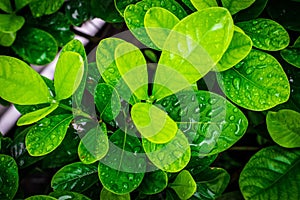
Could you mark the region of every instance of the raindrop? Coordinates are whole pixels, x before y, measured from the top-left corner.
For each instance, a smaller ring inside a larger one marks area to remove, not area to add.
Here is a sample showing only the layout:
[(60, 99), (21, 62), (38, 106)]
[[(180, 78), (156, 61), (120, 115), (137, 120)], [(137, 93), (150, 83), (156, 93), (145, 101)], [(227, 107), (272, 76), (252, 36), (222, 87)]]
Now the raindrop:
[(229, 118), (232, 122), (235, 118), (233, 115), (229, 117)]
[(270, 38), (266, 38), (265, 41), (265, 43), (268, 47), (270, 44), (270, 40), (271, 42)]
[(183, 154), (181, 151), (174, 151), (173, 154), (176, 158), (181, 158)]
[(251, 67), (247, 69), (246, 72), (247, 75), (251, 74), (254, 70), (254, 69), (255, 68)]
[(171, 5), (173, 6), (171, 7), (174, 12), (176, 9), (177, 9), (175, 5)]
[(259, 22), (257, 20), (253, 20), (252, 23), (254, 25), (255, 25)]
[(234, 78), (233, 82), (233, 86), (238, 90), (240, 89), (240, 82), (241, 82), (240, 78)]
[(238, 64), (236, 64), (235, 68), (237, 69), (243, 66), (244, 64), (244, 62), (243, 61), (239, 62)]
[(165, 1), (161, 1), (161, 3), (160, 3), (163, 8), (165, 5)]
[(125, 182), (122, 184), (124, 189), (128, 189), (129, 186), (128, 183)]
[(262, 61), (266, 58), (266, 55), (263, 54), (259, 56), (259, 60)]
[(128, 174), (128, 180), (131, 181), (134, 179), (134, 175), (132, 174)]
[(115, 69), (111, 67), (112, 68), (108, 68), (108, 72), (111, 73), (115, 73)]

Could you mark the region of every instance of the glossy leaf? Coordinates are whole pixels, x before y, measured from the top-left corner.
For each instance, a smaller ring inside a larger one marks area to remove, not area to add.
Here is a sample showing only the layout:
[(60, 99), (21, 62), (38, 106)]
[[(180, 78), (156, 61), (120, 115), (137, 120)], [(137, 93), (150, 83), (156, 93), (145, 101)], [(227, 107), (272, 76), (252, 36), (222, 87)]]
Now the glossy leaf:
[(0, 2), (0, 10), (2, 10), (8, 13), (11, 13), (13, 11), (11, 5), (10, 0), (3, 0), (1, 1)]
[(85, 164), (90, 164), (96, 162), (96, 161), (101, 159), (107, 154), (109, 147), (108, 139), (107, 135), (107, 131), (106, 127), (104, 123), (101, 123), (103, 124), (96, 126), (98, 127), (93, 128), (87, 132), (85, 136), (82, 138), (78, 147), (78, 152), (80, 160)]
[(230, 100), (242, 107), (251, 110), (260, 111), (269, 109), (288, 100), (290, 93), (290, 86), (287, 77), (280, 64), (275, 58), (268, 54), (257, 50), (252, 50), (245, 59), (233, 68), (217, 74), (219, 84), (223, 91)]
[(189, 199), (196, 191), (197, 186), (195, 181), (192, 176), (187, 170), (182, 170), (177, 176), (173, 183), (170, 183), (169, 187), (170, 187), (176, 192), (180, 199), (184, 199), (182, 200)]
[(56, 95), (56, 100), (60, 100), (69, 98), (75, 91), (78, 87), (81, 81), (84, 71), (84, 66), (83, 68), (84, 63), (83, 59), (80, 54), (73, 52), (63, 52), (60, 56), (58, 60), (54, 76), (54, 83)]
[(139, 139), (135, 136), (131, 136), (132, 132), (124, 132), (119, 129), (110, 137), (110, 148), (106, 156), (99, 162), (98, 171), (99, 178), (104, 188), (116, 194), (121, 195), (126, 194), (133, 191), (139, 186), (142, 181), (144, 174), (146, 170), (146, 158), (143, 152)]
[(111, 200), (130, 200), (130, 195), (129, 193), (121, 195), (113, 194), (115, 193), (108, 191), (110, 190), (106, 190), (104, 187), (101, 191), (100, 195), (100, 199)]
[(0, 14), (0, 31), (5, 33), (9, 33), (18, 31), (24, 25), (25, 21), (24, 17), (15, 15), (16, 14)]
[(284, 109), (277, 112), (275, 112), (269, 111), (266, 118), (267, 127), (271, 137), (276, 143), (283, 147), (290, 148), (295, 148), (300, 147), (300, 113), (297, 112), (292, 110)]
[(129, 29), (138, 40), (147, 46), (154, 49), (158, 49), (153, 43), (147, 34), (144, 25), (144, 18), (147, 10), (151, 8), (152, 7), (159, 7), (164, 8), (168, 10), (174, 14), (177, 18), (181, 19), (185, 17), (187, 15), (184, 9), (174, 0), (144, 0), (135, 4), (128, 5), (124, 13), (124, 17), (126, 24)]
[(91, 14), (96, 17), (100, 18), (107, 22), (112, 23), (124, 22), (122, 17), (116, 9), (114, 2), (114, 0), (91, 0)]
[(141, 100), (145, 100), (148, 99), (148, 81), (147, 64), (145, 59), (143, 55), (139, 49), (135, 46), (130, 43), (125, 42), (123, 43), (118, 45), (116, 49), (115, 50), (115, 57), (116, 65), (122, 77), (136, 97)]
[(211, 7), (218, 7), (217, 1), (215, 0), (191, 0), (191, 2), (196, 9), (199, 10), (200, 10)]
[(163, 49), (164, 44), (171, 30), (179, 21), (179, 19), (171, 12), (163, 8), (157, 7), (151, 7), (146, 13), (144, 19), (144, 25), (146, 29), (146, 31), (148, 35), (152, 41), (159, 49)]
[(31, 12), (34, 17), (40, 17), (44, 15), (47, 15), (52, 14), (58, 11), (63, 4), (64, 2), (64, 0), (32, 0), (29, 4), (29, 5)]
[[(229, 45), (233, 35), (233, 22), (230, 14), (225, 8), (213, 7), (198, 11), (181, 20), (172, 30), (166, 41), (165, 48), (161, 55), (155, 75), (153, 93), (155, 99), (160, 99), (169, 95), (177, 92), (191, 85), (208, 73), (211, 69), (221, 58)], [(198, 26), (195, 27), (195, 21), (197, 21)]]
[(95, 183), (97, 182), (97, 167), (94, 165), (87, 165), (80, 162), (76, 162), (65, 166), (56, 172), (52, 178), (51, 182), (51, 186), (54, 190), (55, 191), (65, 191), (82, 192), (87, 189)]
[(114, 0), (116, 9), (117, 9), (121, 16), (124, 17), (124, 12), (127, 6), (131, 4), (134, 4), (140, 1), (141, 0)]
[(279, 24), (273, 20), (261, 18), (257, 18), (259, 19), (254, 19), (249, 21), (241, 22), (237, 23), (236, 25), (243, 29), (248, 36), (252, 39), (254, 48), (255, 47), (264, 50), (273, 51), (277, 51), (283, 49), (288, 46), (290, 40), (288, 32)]
[(91, 199), (85, 196), (85, 195), (74, 192), (64, 191), (53, 191), (55, 192), (51, 192), (49, 195), (53, 197), (58, 199), (59, 200), (68, 199), (85, 200), (89, 200)]
[(45, 117), (51, 113), (57, 108), (59, 104), (57, 103), (53, 104), (52, 104), (48, 107), (43, 108), (39, 110), (34, 111), (26, 114), (22, 116), (18, 119), (17, 124), (19, 126), (28, 125), (36, 122), (40, 120)]
[(195, 156), (205, 156), (219, 153), (229, 148), (241, 138), (246, 131), (248, 124), (247, 118), (245, 116), (240, 110), (224, 98), (216, 94), (206, 91), (199, 91), (195, 92), (191, 91), (186, 91), (166, 98), (159, 102), (158, 103), (162, 105), (171, 118), (177, 123), (179, 128), (188, 138), (191, 145), (192, 155)]
[(298, 38), (295, 42), (293, 46), (288, 47), (282, 50), (280, 53), (283, 59), (290, 64), (296, 67), (300, 68), (300, 37), (298, 37)]
[(209, 167), (216, 159), (218, 155), (219, 154), (215, 154), (211, 156), (202, 157), (196, 156), (192, 156), (188, 164), (185, 168), (185, 169), (189, 171), (193, 176), (201, 173)]
[(45, 118), (37, 123), (28, 133), (26, 137), (25, 144), (26, 142), (26, 147), (30, 155), (35, 156), (40, 156), (45, 155), (51, 152), (59, 146), (63, 140), (67, 131), (67, 129), (69, 125), (72, 120), (73, 115), (57, 115)]
[(50, 196), (44, 195), (34, 195), (36, 196), (32, 196), (25, 199), (26, 200), (58, 200), (55, 198)]
[(57, 44), (54, 38), (48, 33), (42, 30), (34, 28), (27, 28), (20, 30), (17, 35), (17, 37), (13, 45), (12, 46), (13, 50), (23, 59), (28, 62), (32, 64), (40, 65), (44, 65), (51, 62), (55, 57), (57, 53), (57, 48), (58, 50)]
[(4, 199), (11, 200), (13, 199), (18, 189), (19, 181), (18, 168), (16, 163), (13, 158), (7, 155), (1, 154), (0, 155), (0, 199)]
[(236, 0), (221, 0), (223, 6), (229, 10), (232, 15), (237, 13), (238, 12), (251, 6), (255, 1), (256, 0), (242, 0), (244, 1)]
[(245, 9), (238, 12), (234, 17), (235, 20), (241, 21), (245, 21), (257, 18), (263, 11), (265, 8), (268, 2), (268, 0), (255, 0), (255, 2), (249, 7)]
[(21, 9), (31, 2), (32, 1), (34, 0), (15, 0), (16, 10), (20, 10)]
[(131, 114), (132, 119), (137, 128), (142, 135), (144, 137), (148, 140), (153, 143), (159, 144), (163, 144), (168, 142), (175, 137), (176, 134), (178, 129), (176, 123), (163, 111), (157, 107), (153, 105), (146, 103), (137, 103), (132, 107)]
[(12, 57), (6, 56), (0, 56), (0, 60), (1, 64), (0, 69), (0, 84), (2, 88), (0, 91), (0, 97), (8, 101), (16, 104), (25, 105), (37, 104), (51, 102), (52, 97), (51, 96), (47, 86), (43, 80), (40, 75), (24, 62), (18, 59)]
[(243, 195), (246, 200), (267, 199), (277, 200), (284, 199), (299, 199), (299, 193), (297, 192), (300, 187), (300, 181), (299, 183), (300, 175), (299, 171), (300, 165), (300, 149), (285, 149), (278, 146), (272, 146), (263, 149), (256, 153), (249, 161), (245, 166), (240, 176), (239, 183), (240, 188)]
[(191, 1), (192, 0), (181, 0), (183, 4), (187, 6), (191, 11), (195, 12), (197, 10), (193, 5)]
[(216, 71), (221, 72), (219, 71), (224, 71), (231, 68), (237, 64), (247, 56), (250, 52), (252, 48), (252, 42), (250, 38), (245, 34), (235, 30), (234, 33), (233, 37), (230, 44), (228, 48), (216, 66)]
[(90, 17), (90, 2), (85, 0), (74, 0), (66, 2), (65, 11), (66, 16), (69, 21), (75, 26), (80, 26), (83, 22), (87, 21)]
[(170, 142), (163, 144), (158, 144), (152, 143), (146, 139), (144, 137), (142, 141), (142, 142), (144, 150), (146, 153), (149, 159), (155, 166), (164, 171), (169, 172), (177, 172), (183, 169), (188, 163), (191, 157), (191, 150), (187, 139), (184, 135), (180, 130), (178, 130), (176, 135), (175, 136)]
[(146, 173), (144, 178), (139, 188), (140, 191), (144, 194), (150, 195), (159, 193), (165, 189), (167, 187), (168, 183), (168, 178), (167, 173), (161, 170), (155, 170), (157, 171), (148, 172)]
[(9, 33), (0, 32), (0, 45), (3, 46), (8, 47), (12, 45), (16, 38), (16, 33), (14, 32), (7, 32)]

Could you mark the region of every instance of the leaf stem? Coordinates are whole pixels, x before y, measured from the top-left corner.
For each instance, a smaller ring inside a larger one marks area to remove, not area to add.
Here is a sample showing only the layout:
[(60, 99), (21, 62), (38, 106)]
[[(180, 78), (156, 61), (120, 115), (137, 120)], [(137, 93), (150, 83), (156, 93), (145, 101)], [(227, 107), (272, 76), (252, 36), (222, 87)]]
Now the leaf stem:
[(73, 112), (74, 115), (77, 115), (85, 117), (91, 119), (93, 119), (92, 116), (91, 116), (87, 113), (86, 113), (80, 109), (74, 108), (71, 107), (61, 103), (60, 102), (59, 107), (60, 107), (66, 110)]
[(257, 151), (261, 149), (259, 147), (247, 146), (235, 146), (233, 147), (232, 147), (228, 150), (235, 151)]

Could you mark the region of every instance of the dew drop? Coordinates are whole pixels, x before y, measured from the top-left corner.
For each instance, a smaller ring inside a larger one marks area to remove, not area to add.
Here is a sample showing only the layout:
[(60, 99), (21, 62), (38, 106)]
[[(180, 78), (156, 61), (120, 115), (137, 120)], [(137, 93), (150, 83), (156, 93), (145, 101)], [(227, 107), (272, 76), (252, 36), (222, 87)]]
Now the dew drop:
[(174, 11), (176, 11), (176, 9), (177, 9), (175, 5), (172, 5), (171, 9)]
[(244, 64), (244, 62), (243, 61), (239, 62), (238, 64), (236, 64), (235, 68), (237, 69), (243, 66)]
[(233, 115), (229, 117), (229, 118), (232, 122), (235, 118)]
[(266, 56), (266, 55), (263, 54), (259, 56), (259, 60), (261, 61), (265, 60)]
[(160, 5), (163, 7), (165, 6), (165, 1), (161, 1)]
[(108, 67), (108, 72), (111, 73), (115, 73), (115, 69), (111, 67), (109, 69)]
[(129, 186), (128, 183), (124, 182), (122, 185), (124, 189), (128, 189)]
[(177, 151), (177, 150), (173, 152), (173, 155), (177, 158), (181, 158), (183, 154), (181, 151)]
[(233, 86), (238, 90), (240, 89), (240, 82), (241, 82), (240, 78), (234, 78), (233, 82)]
[(248, 75), (252, 73), (253, 73), (254, 69), (255, 68), (251, 67), (246, 70), (246, 74)]
[(266, 38), (265, 41), (265, 43), (268, 47), (270, 44), (270, 40), (271, 42), (270, 38)]
[(128, 174), (128, 176), (127, 176), (129, 181), (132, 181), (134, 179), (134, 175), (132, 174)]

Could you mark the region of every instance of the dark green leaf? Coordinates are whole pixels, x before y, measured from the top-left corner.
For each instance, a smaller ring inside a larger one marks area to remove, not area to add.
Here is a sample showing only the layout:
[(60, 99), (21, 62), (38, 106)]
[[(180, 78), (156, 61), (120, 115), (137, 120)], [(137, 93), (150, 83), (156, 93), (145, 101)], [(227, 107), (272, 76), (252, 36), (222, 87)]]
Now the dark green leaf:
[(72, 24), (72, 25), (76, 26), (80, 26), (83, 22), (87, 21), (90, 17), (90, 1), (86, 0), (74, 0), (70, 1), (67, 1), (65, 6), (65, 10), (66, 16)]
[(191, 0), (191, 2), (196, 9), (199, 10), (200, 10), (211, 7), (218, 7), (217, 1), (215, 0)]
[(55, 198), (50, 196), (42, 195), (34, 195), (36, 196), (32, 196), (25, 199), (26, 200), (58, 200)]
[(290, 64), (296, 67), (300, 68), (300, 37), (298, 37), (298, 38), (295, 42), (293, 46), (288, 47), (282, 50), (280, 53), (283, 59)]
[(34, 0), (15, 0), (16, 9), (17, 11), (21, 9), (31, 2), (32, 1)]
[(9, 33), (0, 32), (0, 45), (3, 46), (8, 47), (12, 45), (16, 38), (16, 33), (14, 32), (7, 32)]
[(238, 0), (221, 0), (223, 6), (229, 10), (232, 15), (242, 10), (247, 8), (252, 5), (255, 1), (256, 0), (242, 0), (244, 1)]
[(167, 173), (161, 170), (157, 170), (155, 171), (146, 173), (144, 178), (139, 188), (140, 191), (144, 194), (150, 195), (159, 193), (165, 189), (167, 187), (168, 183), (168, 178)]
[(32, 0), (29, 4), (29, 6), (33, 16), (36, 17), (40, 17), (44, 15), (47, 15), (52, 14), (58, 11), (63, 4), (64, 2), (64, 0)]
[(0, 154), (0, 199), (3, 199), (12, 200), (16, 193), (18, 189), (19, 181), (18, 168), (16, 163), (13, 158), (7, 155)]
[(0, 97), (8, 101), (16, 104), (25, 105), (37, 104), (51, 102), (52, 98), (49, 91), (47, 86), (43, 80), (40, 75), (24, 62), (18, 59), (12, 57), (6, 56), (0, 56), (0, 84), (2, 88), (0, 91)]
[(255, 0), (255, 2), (249, 7), (245, 9), (238, 12), (234, 17), (234, 19), (240, 21), (244, 21), (251, 20), (256, 18), (262, 13), (268, 2), (268, 0)]
[(51, 62), (55, 57), (57, 53), (57, 48), (58, 50), (57, 44), (54, 38), (48, 33), (42, 30), (34, 28), (25, 28), (27, 29), (23, 29), (18, 32), (17, 37), (12, 47), (15, 52), (26, 61), (32, 64), (43, 65), (44, 65)]
[(75, 192), (63, 191), (53, 191), (55, 192), (51, 192), (49, 195), (53, 197), (58, 199), (59, 200), (73, 199), (76, 200), (89, 200), (91, 199), (81, 194)]
[(13, 11), (11, 5), (10, 0), (3, 0), (1, 1), (0, 2), (0, 10), (2, 10), (8, 13), (11, 13)]
[(234, 192), (229, 192), (222, 195), (215, 200), (244, 200), (244, 199), (240, 191), (232, 191)]
[(114, 0), (91, 0), (91, 14), (96, 17), (98, 17), (107, 22), (112, 23), (124, 22), (123, 18), (117, 10), (114, 3)]
[(186, 169), (194, 176), (194, 175), (199, 174), (204, 170), (210, 166), (216, 159), (218, 155), (219, 154), (215, 154), (211, 156), (202, 157), (196, 156), (192, 156), (188, 164), (185, 168)]
[(142, 0), (114, 0), (116, 8), (119, 12), (121, 16), (124, 16), (124, 12), (127, 6), (131, 4), (134, 4)]
[(0, 31), (5, 33), (9, 33), (18, 31), (24, 25), (25, 21), (24, 17), (15, 15), (16, 14), (0, 14)]
[(63, 140), (65, 136), (70, 123), (72, 121), (73, 117), (72, 115), (55, 115), (57, 116), (53, 116), (45, 118), (37, 123), (28, 133), (26, 137), (25, 144), (26, 142), (26, 147), (30, 155), (35, 156), (40, 156), (45, 155), (51, 152), (59, 146)]
[(274, 200), (289, 199), (299, 199), (300, 175), (300, 149), (285, 149), (278, 146), (271, 146), (263, 149), (256, 153), (249, 161), (244, 168), (240, 175), (239, 184), (241, 191), (243, 195), (246, 200), (270, 199)]

